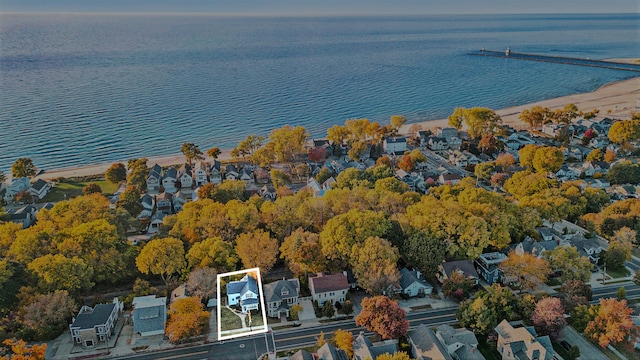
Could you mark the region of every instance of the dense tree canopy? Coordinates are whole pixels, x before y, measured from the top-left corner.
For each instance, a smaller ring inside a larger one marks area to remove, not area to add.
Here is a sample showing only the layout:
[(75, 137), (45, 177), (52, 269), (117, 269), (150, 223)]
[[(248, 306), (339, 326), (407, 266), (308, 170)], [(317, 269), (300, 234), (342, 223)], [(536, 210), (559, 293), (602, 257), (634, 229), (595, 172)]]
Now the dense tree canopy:
[(614, 122), (610, 129), (608, 134), (608, 138), (613, 142), (618, 144), (622, 144), (626, 142), (640, 140), (640, 120), (623, 120)]
[(186, 256), (189, 266), (193, 268), (202, 268), (206, 267), (216, 269), (217, 271), (224, 272), (234, 271), (238, 260), (232, 245), (230, 242), (225, 242), (221, 237), (215, 237), (211, 238), (208, 238), (202, 241), (194, 243), (192, 247), (189, 250)]
[(473, 300), (466, 300), (460, 303), (456, 317), (460, 322), (463, 327), (468, 327), (479, 334), (487, 334), (492, 331), (502, 319), (512, 320), (517, 313), (517, 302), (515, 297), (510, 290), (497, 284), (493, 284), (484, 291), (480, 292)]
[(548, 122), (552, 122), (552, 111), (548, 108), (537, 105), (530, 109), (526, 109), (521, 112), (519, 116), (519, 119), (530, 126), (531, 129), (538, 129)]
[(197, 297), (187, 297), (178, 299), (171, 303), (170, 307), (167, 313), (168, 317), (166, 328), (166, 333), (171, 343), (178, 343), (182, 341), (202, 334), (209, 323), (210, 312), (206, 311), (203, 305)]
[(170, 277), (174, 274), (179, 272), (186, 267), (183, 241), (172, 237), (152, 240), (144, 246), (136, 259), (136, 264), (138, 269), (141, 273), (148, 274), (160, 275), (166, 285)]
[(625, 341), (632, 332), (635, 327), (631, 315), (634, 309), (627, 307), (627, 300), (618, 300), (613, 298), (605, 299), (600, 299), (600, 306), (595, 317), (587, 326), (585, 330), (586, 337), (597, 341), (600, 346), (605, 348), (611, 343), (615, 344), (619, 342)]
[(276, 262), (278, 254), (278, 243), (276, 239), (270, 237), (269, 233), (259, 229), (254, 231), (240, 234), (236, 239), (236, 245), (235, 249), (238, 256), (242, 262), (244, 268), (250, 268), (259, 267), (264, 272), (268, 272)]
[(500, 264), (500, 268), (502, 269), (505, 281), (518, 284), (521, 289), (530, 290), (537, 289), (547, 278), (551, 271), (548, 263), (545, 259), (539, 258), (529, 253), (517, 254), (516, 252), (512, 251), (506, 260)]
[(396, 301), (392, 300), (385, 296), (380, 295), (363, 299), (361, 303), (362, 309), (360, 314), (355, 318), (356, 326), (363, 326), (369, 330), (379, 335), (384, 339), (398, 338), (406, 335), (409, 329), (409, 323), (406, 318), (406, 312), (400, 307)]
[(125, 180), (127, 174), (125, 166), (123, 163), (114, 163), (106, 170), (105, 175), (106, 180), (110, 182), (115, 184), (121, 182)]
[(399, 254), (398, 249), (393, 246), (386, 240), (375, 236), (367, 238), (364, 242), (354, 244), (351, 256), (351, 264), (360, 287), (364, 288), (369, 294), (378, 294), (385, 293), (388, 288), (399, 281), (400, 275), (397, 269), (397, 262), (399, 258)]
[(491, 134), (495, 133), (497, 126), (502, 123), (502, 118), (489, 108), (475, 107), (473, 108), (456, 108), (452, 114), (448, 118), (448, 124), (457, 129), (461, 129), (463, 124), (466, 125), (469, 135), (474, 139), (480, 138), (485, 134)]
[(37, 171), (37, 167), (34, 165), (33, 161), (29, 158), (18, 158), (12, 166), (12, 175), (14, 179), (24, 177), (30, 178), (36, 175)]
[(341, 259), (347, 261), (350, 259), (353, 246), (364, 242), (368, 237), (383, 236), (391, 227), (390, 223), (383, 214), (369, 210), (363, 211), (353, 209), (345, 214), (337, 215), (329, 220), (320, 234), (320, 242), (323, 254), (330, 259)]
[(553, 339), (557, 339), (566, 325), (566, 321), (564, 317), (564, 309), (559, 299), (552, 297), (546, 297), (537, 302), (532, 318), (532, 321), (537, 332), (541, 335), (549, 335)]

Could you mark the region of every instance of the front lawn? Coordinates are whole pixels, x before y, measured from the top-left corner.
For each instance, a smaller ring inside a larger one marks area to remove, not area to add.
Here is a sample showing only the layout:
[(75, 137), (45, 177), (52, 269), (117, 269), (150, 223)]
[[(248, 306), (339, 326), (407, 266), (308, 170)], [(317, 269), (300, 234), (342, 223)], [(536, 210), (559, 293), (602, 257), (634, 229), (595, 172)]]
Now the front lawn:
[(242, 323), (241, 319), (230, 310), (225, 307), (220, 308), (221, 315), (220, 322), (222, 331), (229, 330), (242, 329)]
[(630, 274), (627, 268), (625, 267), (621, 269), (612, 270), (614, 269), (608, 269), (606, 270), (606, 274), (615, 279), (617, 278), (628, 277)]
[(82, 188), (86, 185), (92, 183), (96, 183), (101, 187), (103, 195), (111, 195), (118, 189), (119, 185), (110, 183), (104, 180), (98, 181), (80, 182), (69, 180), (65, 180), (65, 182), (58, 183), (40, 202), (46, 203), (47, 202), (56, 202), (71, 199), (83, 195)]

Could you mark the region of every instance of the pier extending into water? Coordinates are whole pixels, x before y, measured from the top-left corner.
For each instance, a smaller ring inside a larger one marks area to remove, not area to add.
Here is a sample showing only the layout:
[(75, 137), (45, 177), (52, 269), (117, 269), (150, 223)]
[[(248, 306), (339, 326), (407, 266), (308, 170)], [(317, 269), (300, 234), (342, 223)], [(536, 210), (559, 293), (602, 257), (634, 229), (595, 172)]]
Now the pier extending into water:
[(508, 49), (505, 51), (483, 50), (469, 52), (469, 55), (480, 56), (485, 56), (521, 60), (525, 60), (543, 62), (564, 64), (573, 65), (595, 67), (616, 70), (640, 72), (640, 64), (625, 63), (612, 61), (596, 60), (585, 58), (578, 58), (558, 56), (553, 56), (513, 52)]

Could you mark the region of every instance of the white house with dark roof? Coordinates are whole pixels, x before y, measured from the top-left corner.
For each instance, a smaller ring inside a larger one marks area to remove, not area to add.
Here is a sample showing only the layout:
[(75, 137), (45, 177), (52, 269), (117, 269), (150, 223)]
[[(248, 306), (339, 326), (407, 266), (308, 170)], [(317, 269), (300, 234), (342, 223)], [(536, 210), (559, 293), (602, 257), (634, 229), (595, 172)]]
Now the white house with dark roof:
[(140, 202), (143, 208), (143, 209), (139, 215), (138, 214), (138, 219), (145, 218), (149, 218), (152, 216), (154, 207), (155, 205), (155, 198), (147, 193), (141, 197)]
[(176, 182), (178, 179), (178, 174), (177, 170), (173, 167), (171, 167), (166, 170), (162, 179), (162, 185), (164, 188), (165, 192), (171, 193), (172, 194), (176, 192), (177, 191), (176, 186)]
[(114, 334), (114, 328), (120, 313), (123, 309), (123, 305), (116, 296), (111, 304), (99, 304), (92, 308), (88, 306), (83, 306), (77, 315), (69, 326), (70, 332), (73, 342), (86, 348), (92, 348), (99, 344), (99, 342), (107, 342)]
[(162, 169), (158, 164), (154, 164), (150, 169), (149, 173), (147, 177), (147, 190), (151, 192), (158, 192), (162, 181)]
[(29, 179), (25, 177), (21, 177), (13, 180), (10, 184), (5, 187), (5, 191), (4, 200), (7, 201), (12, 201), (17, 194), (23, 191), (29, 191), (31, 185)]
[(208, 165), (203, 161), (198, 161), (194, 167), (193, 171), (193, 175), (195, 187), (199, 187), (207, 183), (208, 181)]
[(32, 205), (25, 205), (19, 208), (13, 208), (6, 210), (6, 212), (9, 218), (9, 221), (20, 224), (25, 228), (29, 227), (36, 221), (36, 217), (37, 209)]
[(188, 163), (184, 163), (180, 168), (178, 172), (177, 180), (180, 182), (181, 188), (186, 188), (190, 189), (193, 185), (193, 174), (192, 167)]
[(406, 137), (394, 137), (392, 138), (385, 138), (383, 141), (383, 150), (388, 154), (393, 154), (400, 155), (404, 153), (407, 149), (407, 141)]
[(230, 306), (239, 305), (241, 308), (243, 313), (247, 313), (251, 310), (258, 310), (259, 306), (259, 291), (256, 279), (246, 274), (240, 281), (232, 281), (226, 284), (227, 296), (227, 304)]
[(221, 165), (220, 161), (214, 160), (209, 169), (209, 182), (215, 185), (220, 184), (223, 180), (222, 176)]
[(267, 316), (274, 318), (279, 318), (283, 315), (288, 318), (289, 312), (291, 306), (298, 303), (300, 288), (300, 284), (298, 278), (293, 279), (281, 280), (263, 285), (263, 289), (265, 298), (265, 305), (267, 308)]
[(428, 283), (420, 271), (414, 270), (409, 270), (406, 268), (400, 269), (400, 285), (402, 289), (402, 293), (407, 295), (411, 297), (429, 295), (433, 292), (433, 286)]
[(43, 198), (48, 194), (52, 187), (51, 183), (48, 182), (42, 179), (38, 179), (38, 180), (31, 184), (31, 186), (29, 190), (33, 197), (37, 198), (39, 200)]
[(188, 202), (188, 198), (186, 194), (181, 190), (180, 190), (174, 194), (172, 199), (172, 203), (174, 211), (177, 213), (177, 212), (181, 211), (185, 204)]
[(235, 165), (231, 164), (227, 164), (225, 168), (225, 180), (238, 180), (240, 175), (239, 171), (238, 170)]
[(147, 336), (160, 335), (164, 334), (167, 318), (166, 303), (167, 297), (162, 297), (158, 298), (154, 295), (147, 295), (149, 296), (135, 297), (132, 302), (133, 310), (132, 316), (133, 322), (133, 331), (143, 337)]
[(317, 276), (309, 277), (309, 285), (313, 300), (317, 301), (319, 306), (322, 306), (326, 301), (330, 301), (333, 305), (337, 302), (341, 303), (345, 302), (348, 289), (350, 288), (347, 277), (344, 273), (339, 273), (326, 275), (322, 273), (319, 273), (315, 275)]
[(599, 260), (600, 254), (604, 249), (600, 244), (597, 239), (588, 239), (580, 234), (576, 234), (571, 237), (567, 239), (570, 245), (575, 246), (580, 254), (581, 255), (587, 257), (593, 264), (597, 264)]

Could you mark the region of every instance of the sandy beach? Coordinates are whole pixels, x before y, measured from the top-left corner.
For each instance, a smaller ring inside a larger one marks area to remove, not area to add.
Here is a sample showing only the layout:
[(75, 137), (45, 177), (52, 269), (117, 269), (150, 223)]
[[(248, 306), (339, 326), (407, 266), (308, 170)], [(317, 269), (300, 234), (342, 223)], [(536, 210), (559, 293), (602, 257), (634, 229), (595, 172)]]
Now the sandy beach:
[[(607, 117), (618, 119), (630, 119), (630, 113), (640, 111), (640, 77), (634, 78), (605, 85), (593, 92), (572, 95), (550, 99), (529, 104), (495, 110), (502, 118), (504, 123), (520, 129), (526, 128), (526, 124), (519, 121), (518, 116), (522, 110), (538, 105), (552, 109), (560, 108), (569, 103), (575, 104), (580, 110), (589, 111), (596, 109), (601, 110), (598, 118)], [(111, 163), (61, 169), (46, 169), (46, 172), (38, 176), (44, 179), (53, 179), (61, 177), (79, 177), (103, 174)], [(162, 166), (166, 166), (183, 163), (186, 158), (181, 154), (167, 156), (149, 157), (148, 165), (150, 166), (156, 163)], [(447, 119), (439, 119), (419, 123), (424, 130), (439, 127), (447, 127)], [(230, 159), (230, 149), (224, 150), (218, 160)], [(413, 123), (404, 126), (400, 131), (406, 133)], [(206, 161), (212, 161), (208, 157)], [(126, 164), (126, 160), (120, 161)]]

